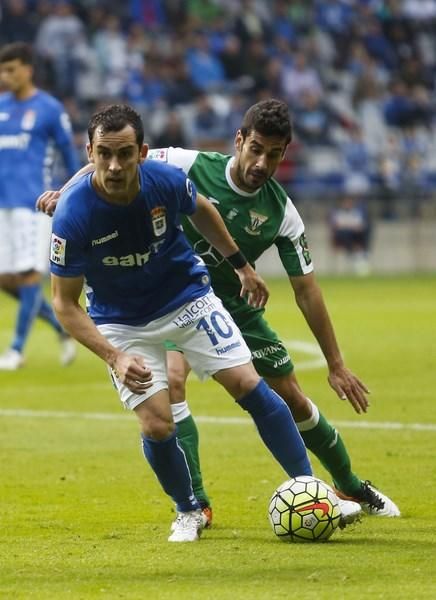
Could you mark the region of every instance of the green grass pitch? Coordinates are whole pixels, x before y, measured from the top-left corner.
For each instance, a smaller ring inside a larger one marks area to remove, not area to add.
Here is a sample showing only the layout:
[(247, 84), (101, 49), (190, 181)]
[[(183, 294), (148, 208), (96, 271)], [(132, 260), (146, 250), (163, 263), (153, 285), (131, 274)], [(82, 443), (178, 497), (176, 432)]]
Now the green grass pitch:
[[(371, 405), (368, 415), (358, 416), (327, 387), (326, 370), (313, 347), (313, 338), (293, 302), (291, 289), (286, 281), (270, 281), (271, 295), (268, 311), (269, 321), (290, 344), (302, 388), (340, 429), (349, 449), (356, 472), (374, 482), (397, 502), (403, 513), (402, 519), (364, 518), (360, 524), (335, 533), (327, 544), (285, 544), (273, 536), (266, 515), (270, 495), (286, 476), (263, 447), (251, 423), (230, 398), (213, 382), (202, 384), (193, 379), (189, 383), (190, 408), (199, 419), (204, 477), (214, 505), (214, 527), (195, 544), (168, 544), (167, 537), (173, 515), (170, 501), (164, 496), (142, 456), (135, 417), (122, 410), (108, 380), (104, 364), (81, 347), (76, 364), (63, 370), (58, 364), (56, 339), (46, 326), (38, 323), (27, 346), (27, 368), (15, 373), (0, 373), (0, 599), (8, 599), (193, 599), (403, 599), (436, 598), (436, 276), (320, 280), (347, 363), (371, 387)], [(0, 295), (0, 348), (8, 345), (15, 306), (5, 295)], [(312, 461), (317, 475), (327, 478), (316, 460)]]

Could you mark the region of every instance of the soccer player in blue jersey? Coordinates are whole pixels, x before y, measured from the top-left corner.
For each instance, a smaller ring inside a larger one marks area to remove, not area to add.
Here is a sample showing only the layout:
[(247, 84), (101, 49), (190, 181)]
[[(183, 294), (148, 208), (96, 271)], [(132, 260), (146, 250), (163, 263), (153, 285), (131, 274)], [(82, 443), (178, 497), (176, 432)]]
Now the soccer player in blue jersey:
[(16, 370), (24, 364), (23, 350), (35, 317), (38, 313), (58, 333), (61, 343), (61, 363), (68, 364), (75, 357), (75, 345), (70, 336), (66, 335), (55, 317), (51, 307), (42, 294), (42, 276), (48, 269), (49, 228), (46, 215), (35, 212), (35, 203), (39, 195), (50, 186), (50, 174), (55, 145), (61, 153), (68, 174), (72, 175), (78, 168), (78, 162), (74, 148), (69, 120), (62, 106), (55, 98), (36, 88), (33, 82), (32, 50), (26, 43), (13, 43), (2, 48), (0, 52), (0, 78), (2, 86), (8, 91), (0, 95), (0, 288), (18, 299), (19, 305), (14, 338), (10, 347), (0, 358), (0, 370)]
[[(265, 285), (249, 264), (229, 234), (217, 210), (202, 196), (181, 169), (154, 161), (145, 161), (148, 148), (143, 142), (143, 126), (139, 115), (127, 105), (111, 105), (92, 117), (88, 129), (88, 157), (96, 170), (70, 183), (61, 197), (53, 220), (51, 251), (52, 294), (55, 311), (64, 328), (81, 343), (107, 363), (115, 387), (124, 406), (135, 412), (141, 428), (143, 452), (164, 490), (175, 502), (178, 514), (169, 537), (173, 543), (198, 540), (203, 524), (200, 506), (193, 492), (191, 479), (185, 456), (177, 440), (169, 399), (164, 341), (169, 340), (181, 347), (195, 372), (202, 378), (213, 376), (252, 417), (265, 444), (290, 476), (312, 474), (305, 448), (287, 405), (257, 374), (250, 359), (250, 352), (237, 326), (211, 288), (209, 274), (202, 260), (195, 254), (180, 225), (181, 217), (187, 214), (193, 224), (232, 265), (241, 283), (241, 293), (254, 306), (264, 306), (268, 295)], [(79, 301), (84, 283), (87, 305), (86, 313)]]

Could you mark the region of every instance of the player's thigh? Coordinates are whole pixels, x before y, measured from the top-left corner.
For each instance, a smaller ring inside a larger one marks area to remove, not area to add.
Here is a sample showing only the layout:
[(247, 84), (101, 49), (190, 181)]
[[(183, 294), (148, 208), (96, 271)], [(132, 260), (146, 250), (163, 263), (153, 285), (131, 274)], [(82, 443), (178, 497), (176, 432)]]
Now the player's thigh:
[(171, 322), (166, 339), (177, 344), (184, 354), (191, 367), (200, 379), (205, 379), (221, 370), (243, 365), (250, 362), (250, 352), (236, 324), (217, 296), (211, 291), (204, 296), (187, 304), (178, 311), (170, 316)]
[(128, 326), (119, 324), (106, 324), (104, 325), (98, 325), (98, 329), (111, 344), (116, 348), (124, 352), (142, 356), (147, 367), (151, 368), (152, 376), (152, 386), (144, 390), (143, 394), (136, 394), (129, 390), (117, 377), (113, 369), (109, 368), (109, 373), (114, 387), (117, 391), (120, 399), (125, 408), (133, 410), (140, 404), (161, 390), (168, 390), (168, 384), (166, 366), (166, 358), (165, 349), (162, 340), (152, 333), (147, 332), (147, 327)]
[(190, 371), (190, 366), (181, 350), (177, 349), (177, 346), (173, 345), (165, 344), (166, 349), (167, 369), (169, 387), (170, 399), (172, 403), (176, 403), (183, 402), (186, 398), (185, 387), (186, 381)]
[(263, 311), (256, 310), (247, 305), (243, 311), (239, 311), (236, 315), (236, 321), (247, 344), (251, 352), (251, 357), (257, 372), (263, 377), (285, 377), (293, 371), (293, 365), (288, 352), (284, 344), (279, 338), (276, 333), (269, 325), (263, 316)]

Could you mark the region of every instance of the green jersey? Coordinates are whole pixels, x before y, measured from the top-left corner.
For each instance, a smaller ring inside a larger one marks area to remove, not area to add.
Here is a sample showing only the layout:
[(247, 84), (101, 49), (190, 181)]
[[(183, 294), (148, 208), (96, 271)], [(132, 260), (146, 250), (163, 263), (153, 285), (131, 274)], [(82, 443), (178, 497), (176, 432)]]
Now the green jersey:
[[(227, 228), (243, 253), (253, 266), (258, 258), (272, 245), (276, 245), (282, 263), (288, 275), (293, 276), (306, 274), (312, 271), (313, 267), (305, 236), (303, 222), (295, 207), (283, 188), (273, 179), (268, 180), (260, 189), (252, 194), (239, 189), (231, 179), (230, 170), (234, 157), (214, 152), (203, 152), (178, 148), (152, 149), (149, 153), (149, 158), (165, 161), (181, 168), (194, 183), (198, 191), (209, 199), (222, 216)], [(239, 294), (240, 281), (230, 264), (201, 236), (188, 219), (183, 222), (184, 230), (196, 253), (202, 257), (210, 272), (215, 293), (223, 299), (229, 295)]]

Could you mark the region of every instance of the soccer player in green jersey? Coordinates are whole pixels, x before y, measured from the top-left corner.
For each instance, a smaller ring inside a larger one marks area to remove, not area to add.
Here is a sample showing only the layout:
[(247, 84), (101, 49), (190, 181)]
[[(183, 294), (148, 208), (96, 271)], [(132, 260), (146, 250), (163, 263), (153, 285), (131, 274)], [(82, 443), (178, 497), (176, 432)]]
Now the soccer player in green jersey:
[[(220, 213), (228, 229), (246, 257), (253, 264), (270, 247), (275, 245), (292, 287), (296, 302), (320, 346), (328, 365), (328, 381), (340, 398), (349, 401), (358, 414), (365, 410), (363, 399), (368, 392), (367, 387), (345, 366), (321, 291), (315, 277), (302, 220), (285, 190), (272, 178), (292, 138), (292, 128), (287, 104), (272, 99), (260, 102), (249, 108), (236, 135), (234, 156), (176, 148), (150, 150), (149, 158), (166, 161), (182, 168)], [(233, 270), (186, 219), (184, 230), (195, 250), (204, 259), (211, 275), (213, 288), (233, 317), (250, 349), (255, 367), (273, 389), (282, 396), (291, 409), (307, 448), (315, 454), (331, 475), (335, 486), (343, 496), (357, 500), (368, 515), (399, 516), (400, 512), (396, 505), (368, 481), (363, 481), (352, 471), (350, 459), (341, 436), (299, 386), (291, 359), (283, 343), (265, 320), (264, 309), (250, 307), (245, 299), (240, 296), (240, 284)], [(198, 450), (198, 432), (185, 398), (185, 382), (190, 369), (182, 353), (169, 348), (168, 362), (174, 418), (178, 427), (178, 437), (187, 455), (196, 496), (206, 509), (211, 506), (202, 482)]]
[[(290, 281), (297, 304), (318, 342), (327, 362), (329, 383), (341, 399), (349, 401), (358, 414), (366, 410), (368, 388), (346, 367), (341, 355), (331, 321), (319, 286), (316, 280), (302, 220), (286, 191), (272, 178), (292, 137), (292, 127), (287, 105), (279, 100), (264, 100), (249, 108), (236, 135), (234, 156), (176, 148), (149, 150), (148, 158), (165, 161), (181, 167), (195, 184), (199, 192), (206, 196), (221, 214), (229, 231), (246, 257), (253, 264), (271, 245), (277, 247), (281, 261)], [(256, 370), (289, 405), (307, 448), (313, 452), (331, 475), (335, 486), (341, 495), (358, 501), (367, 514), (383, 516), (399, 516), (400, 512), (396, 505), (368, 481), (363, 481), (352, 471), (350, 459), (341, 436), (300, 388), (291, 359), (283, 343), (265, 320), (264, 309), (251, 308), (240, 294), (240, 283), (233, 270), (201, 235), (187, 221), (184, 225), (185, 232), (195, 249), (208, 266), (214, 290), (233, 317), (251, 351)], [(209, 499), (203, 485), (198, 450), (198, 431), (186, 401), (185, 384), (190, 367), (180, 352), (170, 348), (168, 352), (169, 383), (174, 421), (177, 425), (177, 434), (189, 464), (195, 494), (210, 521), (212, 516)], [(56, 195), (48, 193), (39, 199), (39, 207), (50, 214), (56, 205)]]

